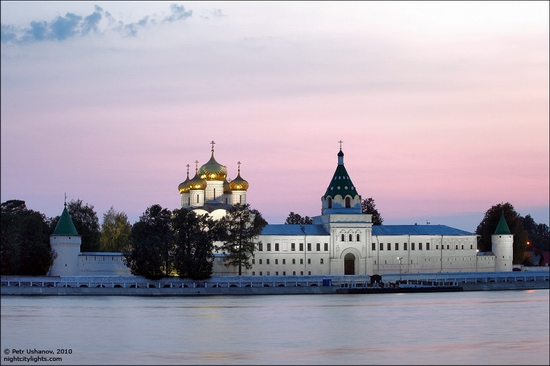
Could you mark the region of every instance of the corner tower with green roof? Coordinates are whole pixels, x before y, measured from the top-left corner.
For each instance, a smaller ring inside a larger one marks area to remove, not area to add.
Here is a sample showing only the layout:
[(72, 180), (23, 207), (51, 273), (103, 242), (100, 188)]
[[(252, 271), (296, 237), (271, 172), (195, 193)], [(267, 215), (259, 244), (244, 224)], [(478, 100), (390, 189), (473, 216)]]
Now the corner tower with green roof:
[(492, 251), (495, 256), (495, 272), (507, 272), (512, 271), (513, 259), (513, 235), (511, 232), (504, 216), (504, 212), (502, 212), (499, 222), (492, 237)]
[(53, 265), (49, 273), (50, 276), (74, 276), (79, 275), (78, 258), (80, 251), (81, 241), (81, 237), (78, 233), (73, 221), (67, 209), (66, 202), (63, 211), (52, 235), (50, 235), (50, 244), (56, 255)]

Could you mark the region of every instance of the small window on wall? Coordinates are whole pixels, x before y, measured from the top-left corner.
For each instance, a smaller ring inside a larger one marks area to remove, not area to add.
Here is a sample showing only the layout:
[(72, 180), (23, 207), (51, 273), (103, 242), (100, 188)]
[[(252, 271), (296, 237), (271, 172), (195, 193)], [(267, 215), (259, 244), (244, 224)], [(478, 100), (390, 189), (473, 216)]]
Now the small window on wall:
[(303, 243), (300, 243), (299, 246), (299, 251), (303, 251), (304, 248)]
[(296, 260), (294, 259), (292, 259), (292, 264), (296, 264)]
[(382, 243), (380, 243), (380, 251), (383, 251), (384, 249), (384, 244)]
[(259, 243), (258, 246), (258, 251), (263, 251), (263, 243)]
[(262, 259), (259, 259), (259, 264), (262, 264)]
[(395, 249), (396, 251), (399, 250), (399, 243), (395, 243)]
[(411, 250), (415, 250), (415, 243), (411, 243)]
[(311, 260), (312, 259), (308, 258), (308, 264), (311, 264)]
[(270, 259), (266, 259), (266, 264), (270, 264)]
[(346, 208), (350, 208), (351, 206), (351, 204), (350, 197), (346, 197), (345, 202), (345, 206)]
[(275, 251), (279, 251), (279, 243), (275, 243)]
[(292, 274), (294, 277), (296, 275), (296, 271), (293, 271)]
[(307, 250), (310, 251), (311, 251), (311, 243), (307, 243)]
[(360, 241), (360, 234), (357, 234), (356, 236), (356, 240), (359, 241)]
[(324, 243), (324, 251), (328, 251), (328, 243)]
[(283, 259), (282, 262), (283, 265), (287, 264), (286, 263), (286, 259)]
[(419, 250), (422, 250), (422, 244), (424, 243), (419, 243)]
[(387, 250), (390, 251), (391, 249), (391, 243), (387, 243)]
[(349, 234), (349, 240), (350, 242), (353, 241), (352, 236), (352, 234)]
[(332, 208), (332, 199), (330, 196), (327, 201), (328, 205), (327, 203), (327, 206), (329, 209)]
[(374, 242), (370, 245), (372, 246), (372, 251), (375, 251), (376, 250), (376, 246)]
[(300, 259), (300, 264), (303, 264), (303, 259), (304, 258)]
[(253, 266), (255, 264), (255, 260), (253, 257), (252, 262)]
[(321, 247), (320, 243), (317, 243), (316, 245), (316, 249), (317, 251), (321, 251)]
[(320, 259), (320, 264), (323, 264), (324, 262), (323, 258)]
[(271, 251), (271, 243), (267, 243), (267, 251)]
[(275, 259), (275, 263), (277, 266), (278, 262), (278, 259)]
[(404, 243), (404, 250), (407, 251), (407, 243)]
[(426, 250), (430, 250), (430, 243), (428, 243), (430, 242), (426, 243)]
[(345, 241), (345, 234), (341, 234), (341, 240), (342, 242)]
[(291, 243), (291, 251), (295, 251), (295, 243)]

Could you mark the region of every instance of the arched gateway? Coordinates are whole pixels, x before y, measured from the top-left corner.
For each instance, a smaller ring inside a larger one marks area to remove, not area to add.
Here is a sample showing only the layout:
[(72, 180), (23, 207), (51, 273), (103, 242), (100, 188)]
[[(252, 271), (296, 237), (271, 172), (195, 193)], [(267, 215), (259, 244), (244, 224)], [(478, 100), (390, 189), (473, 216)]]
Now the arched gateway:
[(355, 255), (351, 253), (349, 253), (345, 255), (344, 260), (344, 275), (355, 275)]

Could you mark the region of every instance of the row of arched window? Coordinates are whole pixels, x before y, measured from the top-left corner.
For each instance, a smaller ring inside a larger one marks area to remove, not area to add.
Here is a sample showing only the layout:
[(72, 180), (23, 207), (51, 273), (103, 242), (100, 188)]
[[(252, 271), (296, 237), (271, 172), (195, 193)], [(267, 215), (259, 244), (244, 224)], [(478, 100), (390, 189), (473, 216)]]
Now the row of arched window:
[[(345, 199), (345, 208), (351, 208), (351, 199), (348, 195)], [(327, 202), (327, 206), (329, 209), (333, 207), (332, 200), (333, 202), (332, 197), (328, 197)]]
[[(354, 235), (355, 235), (355, 241), (359, 242), (361, 239), (361, 237), (359, 233), (356, 234), (350, 234), (352, 233), (345, 235), (347, 234), (343, 233), (341, 235), (341, 240), (342, 242), (347, 241), (352, 242), (353, 240), (354, 242)], [(347, 240), (346, 239), (347, 236)]]

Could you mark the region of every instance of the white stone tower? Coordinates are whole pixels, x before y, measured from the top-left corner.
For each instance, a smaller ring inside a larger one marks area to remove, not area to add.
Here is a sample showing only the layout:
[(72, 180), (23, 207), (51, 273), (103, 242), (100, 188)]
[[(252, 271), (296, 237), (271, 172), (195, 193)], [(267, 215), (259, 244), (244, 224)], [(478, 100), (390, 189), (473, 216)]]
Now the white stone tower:
[(81, 237), (78, 233), (70, 215), (68, 211), (65, 202), (64, 208), (53, 234), (50, 237), (50, 244), (57, 256), (50, 271), (50, 276), (74, 276), (79, 274), (78, 263), (78, 256), (80, 252), (81, 241)]
[(504, 217), (504, 213), (502, 211), (500, 220), (494, 233), (492, 236), (492, 250), (495, 256), (495, 272), (507, 272), (513, 270), (512, 264), (513, 258), (513, 236), (511, 233)]

